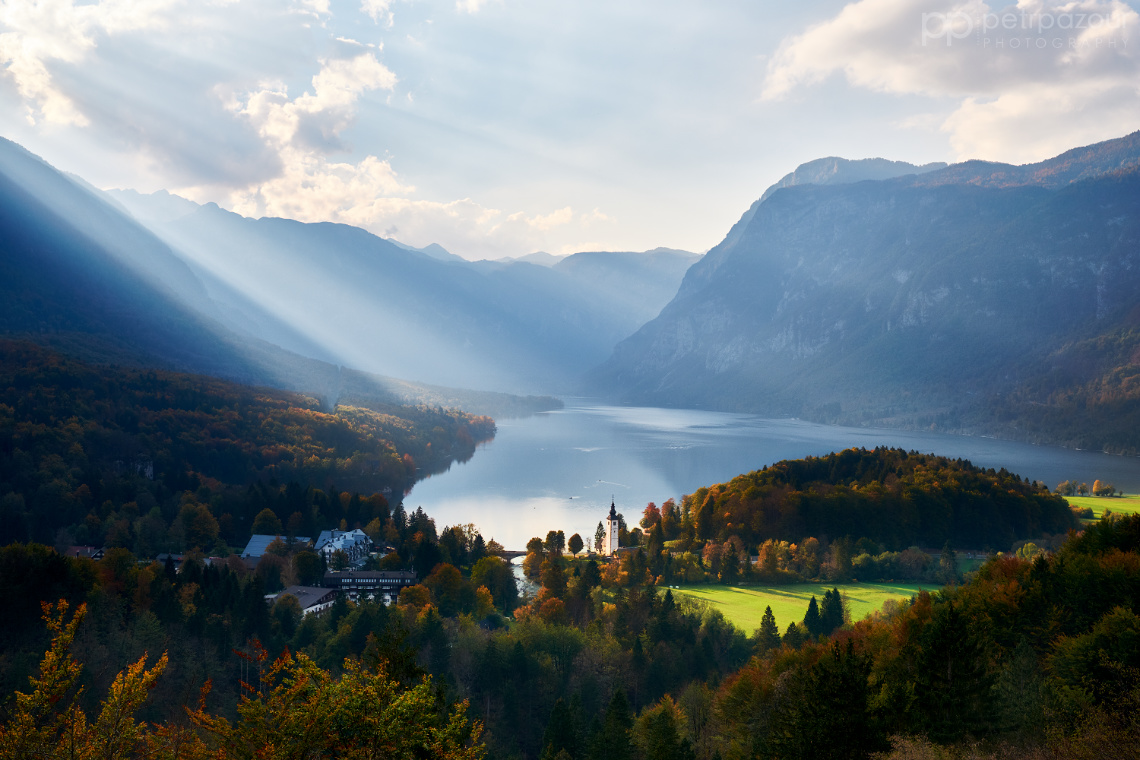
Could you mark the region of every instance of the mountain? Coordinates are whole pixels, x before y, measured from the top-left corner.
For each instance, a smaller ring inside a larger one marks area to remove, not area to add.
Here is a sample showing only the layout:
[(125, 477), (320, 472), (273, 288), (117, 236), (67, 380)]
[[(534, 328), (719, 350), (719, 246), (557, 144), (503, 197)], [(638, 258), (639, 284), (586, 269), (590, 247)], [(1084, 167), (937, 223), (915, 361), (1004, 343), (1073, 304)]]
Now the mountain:
[[(1116, 450), (1140, 448), (1134, 432), (1140, 403), (1130, 402), (1140, 345), (1140, 179), (1140, 135), (1068, 152), (1039, 164), (1017, 167), (976, 162), (887, 179), (835, 185), (799, 184), (778, 188), (753, 206), (721, 242), (688, 271), (675, 299), (657, 317), (615, 348), (614, 355), (591, 375), (592, 387), (628, 402), (708, 407), (810, 417), (821, 421), (916, 426), (1017, 436)], [(1126, 412), (1075, 438), (1053, 426), (1028, 424), (1051, 405), (1060, 417), (1072, 416), (1083, 399), (1097, 403), (1094, 389), (1105, 378)], [(1098, 342), (1116, 347), (1110, 352), (1088, 348)]]
[[(76, 178), (66, 176), (15, 143), (0, 138), (0, 334), (28, 339), (85, 360), (178, 370), (319, 395), (330, 405), (347, 393), (360, 405), (422, 403), (462, 405), (475, 413), (519, 413), (558, 405), (553, 399), (523, 399), (500, 394), (427, 386), (342, 368), (338, 363), (321, 361), (294, 353), (252, 335), (211, 293), (210, 285), (163, 241), (126, 211), (123, 193), (113, 200)], [(201, 209), (198, 205), (164, 193), (149, 197), (150, 219), (176, 220)]]
[(853, 160), (836, 157), (828, 157), (811, 161), (801, 165), (765, 190), (759, 201), (765, 201), (772, 193), (782, 188), (808, 184), (821, 185), (847, 184), (870, 180), (883, 180), (911, 174), (923, 174), (940, 169), (946, 168), (947, 164), (939, 162), (919, 166), (905, 162), (876, 158)]
[(566, 391), (584, 370), (604, 360), (617, 342), (631, 334), (673, 297), (694, 254), (664, 250), (642, 253), (598, 252), (565, 257), (552, 267), (521, 261), (467, 262), (437, 246), (419, 249), (379, 238), (359, 228), (335, 224), (305, 224), (285, 219), (247, 219), (209, 204), (177, 217), (168, 214), (169, 199), (158, 196), (150, 209), (147, 197), (116, 192), (110, 195), (142, 219), (172, 218), (151, 225), (202, 281), (223, 323), (305, 356), (439, 385), (501, 389), (525, 393)]
[(565, 255), (559, 255), (551, 254), (543, 251), (533, 252), (533, 253), (511, 259), (511, 261), (519, 261), (543, 266), (552, 267), (565, 258)]
[(699, 254), (674, 249), (659, 248), (644, 252), (579, 252), (563, 258), (553, 265), (553, 269), (575, 283), (580, 291), (590, 298), (604, 301), (616, 310), (624, 310), (624, 323), (638, 327), (657, 316), (663, 306), (674, 296), (685, 273), (700, 258)]

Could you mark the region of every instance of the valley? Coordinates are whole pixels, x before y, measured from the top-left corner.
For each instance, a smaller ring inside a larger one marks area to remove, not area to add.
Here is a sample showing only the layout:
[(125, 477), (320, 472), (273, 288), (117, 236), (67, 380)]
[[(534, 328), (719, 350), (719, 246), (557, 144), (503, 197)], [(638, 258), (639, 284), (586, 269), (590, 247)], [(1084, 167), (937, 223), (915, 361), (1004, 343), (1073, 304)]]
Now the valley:
[[(58, 756), (64, 746), (120, 757), (225, 758), (294, 749), (307, 756), (367, 756), (574, 760), (907, 758), (907, 748), (990, 757), (1086, 758), (1094, 747), (1134, 742), (1140, 563), (1140, 321), (1140, 132), (1022, 166), (818, 158), (767, 189), (712, 250), (542, 252), (472, 262), (436, 244), (417, 247), (346, 224), (242, 215), (168, 194), (99, 190), (8, 141), (0, 141), (0, 595), (11, 622), (0, 635), (0, 684), (14, 694), (0, 725), (0, 757)], [(351, 553), (319, 550), (310, 537), (348, 534)], [(1080, 482), (1130, 496), (1065, 496)], [(105, 731), (112, 714), (128, 716), (129, 731)]]

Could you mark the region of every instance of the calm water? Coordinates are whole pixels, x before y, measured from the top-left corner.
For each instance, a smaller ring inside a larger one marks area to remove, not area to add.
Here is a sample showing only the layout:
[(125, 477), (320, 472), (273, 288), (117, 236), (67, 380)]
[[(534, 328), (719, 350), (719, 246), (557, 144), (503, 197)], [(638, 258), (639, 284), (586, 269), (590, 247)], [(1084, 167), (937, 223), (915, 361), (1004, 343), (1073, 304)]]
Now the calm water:
[(775, 420), (746, 415), (691, 410), (568, 405), (566, 409), (524, 419), (499, 421), (497, 439), (480, 447), (471, 460), (417, 484), (403, 502), (409, 510), (421, 505), (440, 526), (469, 522), (510, 549), (523, 549), (528, 538), (561, 528), (568, 537), (577, 531), (589, 543), (612, 498), (632, 525), (650, 500), (659, 503), (778, 461), (824, 454), (850, 447), (890, 446), (968, 460), (980, 466), (1006, 469), (1052, 486), (1067, 478), (1090, 483), (1099, 478), (1130, 494), (1140, 491), (1140, 459), (987, 439), (890, 430), (828, 426), (793, 420)]

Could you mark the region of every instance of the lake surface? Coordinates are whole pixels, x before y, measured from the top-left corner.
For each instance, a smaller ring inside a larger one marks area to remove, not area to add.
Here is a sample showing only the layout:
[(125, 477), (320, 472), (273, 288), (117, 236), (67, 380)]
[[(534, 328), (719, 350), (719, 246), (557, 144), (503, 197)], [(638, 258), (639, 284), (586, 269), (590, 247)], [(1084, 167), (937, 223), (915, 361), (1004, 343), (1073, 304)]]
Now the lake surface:
[(781, 460), (823, 455), (850, 447), (890, 446), (968, 460), (978, 466), (1001, 468), (1053, 486), (1066, 479), (1090, 483), (1098, 478), (1129, 494), (1140, 492), (1140, 459), (990, 439), (882, 429), (827, 426), (791, 419), (767, 419), (751, 415), (658, 408), (597, 406), (571, 403), (564, 409), (527, 418), (500, 420), (496, 440), (480, 446), (472, 459), (418, 483), (403, 501), (407, 510), (422, 506), (439, 526), (473, 522), (487, 539), (493, 537), (509, 549), (523, 549), (528, 538), (561, 528), (568, 537), (577, 532), (589, 544), (612, 499), (631, 526), (636, 523), (649, 500), (660, 503)]

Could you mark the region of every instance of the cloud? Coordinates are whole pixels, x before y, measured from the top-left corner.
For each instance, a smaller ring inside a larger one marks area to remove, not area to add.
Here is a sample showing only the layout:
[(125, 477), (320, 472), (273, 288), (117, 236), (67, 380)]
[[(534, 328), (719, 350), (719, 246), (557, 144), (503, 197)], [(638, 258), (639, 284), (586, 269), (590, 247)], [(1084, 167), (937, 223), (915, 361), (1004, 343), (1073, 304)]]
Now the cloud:
[(383, 23), (386, 28), (392, 28), (394, 21), (394, 15), (391, 9), (392, 0), (362, 0), (360, 8), (362, 13), (366, 14), (372, 18), (372, 20), (378, 23)]
[[(387, 128), (399, 125), (397, 110), (422, 119), (413, 109), (425, 109), (384, 60), (385, 48), (359, 24), (370, 19), (390, 29), (395, 0), (361, 0), (357, 10), (321, 0), (208, 0), (99, 0), (0, 0), (0, 127), (52, 161), (103, 186), (128, 186), (148, 191), (163, 188), (203, 202), (213, 201), (242, 214), (349, 223), (420, 246), (435, 241), (467, 257), (494, 257), (570, 247), (569, 241), (613, 233), (602, 211), (575, 213), (561, 191), (541, 200), (530, 198), (504, 209), (459, 194), (423, 198), (412, 176), (399, 173), (396, 159), (385, 152)], [(429, 96), (433, 91), (407, 54), (423, 57), (427, 48), (388, 39), (398, 50), (393, 57)], [(460, 13), (478, 13), (487, 3), (470, 0), (456, 7)], [(419, 34), (430, 38), (429, 19), (420, 19)], [(369, 123), (358, 123), (366, 105)], [(425, 181), (433, 182), (430, 161)]]
[(1120, 0), (1023, 0), (1015, 6), (1001, 7), (971, 0), (859, 0), (844, 7), (836, 16), (784, 40), (770, 61), (762, 87), (762, 100), (780, 100), (839, 73), (854, 87), (896, 95), (914, 95), (958, 100), (958, 108), (940, 124), (960, 158), (980, 157), (1022, 161), (1039, 160), (1079, 143), (1119, 136), (1136, 128), (1135, 114), (1140, 112), (1140, 59), (1135, 42), (1140, 26), (1140, 15)]
[(456, 0), (456, 7), (457, 11), (470, 14), (474, 14), (487, 4), (487, 0)]
[(27, 118), (32, 124), (39, 120), (58, 125), (88, 126), (90, 120), (54, 81), (48, 65), (53, 62), (78, 63), (95, 47), (97, 34), (114, 35), (130, 31), (164, 28), (178, 0), (107, 0), (93, 4), (77, 5), (71, 0), (63, 2), (4, 2), (0, 8), (0, 66), (13, 81), (25, 102)]
[(572, 207), (565, 207), (543, 215), (528, 217), (520, 212), (512, 215), (507, 219), (512, 222), (524, 221), (528, 225), (536, 230), (544, 232), (569, 223), (574, 219)]

